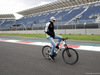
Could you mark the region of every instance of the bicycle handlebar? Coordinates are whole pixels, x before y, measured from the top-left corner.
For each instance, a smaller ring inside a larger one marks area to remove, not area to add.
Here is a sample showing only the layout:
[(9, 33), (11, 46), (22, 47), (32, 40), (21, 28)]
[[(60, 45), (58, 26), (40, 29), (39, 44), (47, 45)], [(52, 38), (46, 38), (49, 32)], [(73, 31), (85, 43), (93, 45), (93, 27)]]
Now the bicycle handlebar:
[(68, 39), (68, 37), (64, 38), (62, 38), (63, 41)]

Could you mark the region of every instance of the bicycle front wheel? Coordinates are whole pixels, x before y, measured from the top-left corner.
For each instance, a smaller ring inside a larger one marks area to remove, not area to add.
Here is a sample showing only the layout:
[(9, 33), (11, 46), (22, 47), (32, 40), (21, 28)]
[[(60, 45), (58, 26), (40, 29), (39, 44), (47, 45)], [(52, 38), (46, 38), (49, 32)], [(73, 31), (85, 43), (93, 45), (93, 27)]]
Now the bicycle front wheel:
[(51, 47), (47, 45), (43, 47), (42, 50), (42, 54), (44, 58), (49, 60), (50, 59), (49, 56), (51, 52)]
[(78, 60), (79, 58), (78, 54), (76, 50), (72, 48), (67, 48), (65, 49), (64, 49), (62, 53), (62, 57), (65, 62), (66, 63), (71, 65), (75, 64)]

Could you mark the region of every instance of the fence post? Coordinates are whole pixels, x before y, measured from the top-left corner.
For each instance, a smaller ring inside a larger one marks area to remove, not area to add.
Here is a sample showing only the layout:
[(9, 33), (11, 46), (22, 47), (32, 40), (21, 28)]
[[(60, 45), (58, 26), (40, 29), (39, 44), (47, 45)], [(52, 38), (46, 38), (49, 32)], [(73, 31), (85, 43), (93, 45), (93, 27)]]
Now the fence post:
[(86, 27), (86, 23), (84, 23), (85, 35), (87, 35)]

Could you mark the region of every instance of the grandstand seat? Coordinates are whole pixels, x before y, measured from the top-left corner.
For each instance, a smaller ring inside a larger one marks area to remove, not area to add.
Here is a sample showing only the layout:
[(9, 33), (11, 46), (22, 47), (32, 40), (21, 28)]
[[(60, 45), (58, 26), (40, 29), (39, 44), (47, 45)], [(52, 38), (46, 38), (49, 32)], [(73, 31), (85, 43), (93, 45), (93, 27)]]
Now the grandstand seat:
[(93, 6), (90, 5), (88, 9), (85, 13), (83, 13), (81, 18), (79, 19), (79, 23), (82, 23), (87, 22), (85, 23), (90, 23), (95, 21), (96, 17), (93, 17), (89, 18), (90, 15), (96, 14), (100, 13), (100, 4), (99, 6), (91, 5)]

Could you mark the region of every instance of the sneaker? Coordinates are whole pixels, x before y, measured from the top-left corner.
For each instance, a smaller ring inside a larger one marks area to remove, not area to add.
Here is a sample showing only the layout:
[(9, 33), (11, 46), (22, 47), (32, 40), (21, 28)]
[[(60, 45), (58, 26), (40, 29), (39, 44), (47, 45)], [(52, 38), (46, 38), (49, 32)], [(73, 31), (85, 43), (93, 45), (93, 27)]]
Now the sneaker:
[(59, 46), (56, 46), (57, 49), (59, 49)]
[(54, 55), (50, 55), (49, 57), (51, 60), (55, 60), (54, 57)]
[(55, 53), (54, 51), (53, 56), (56, 57), (57, 55), (56, 51)]

